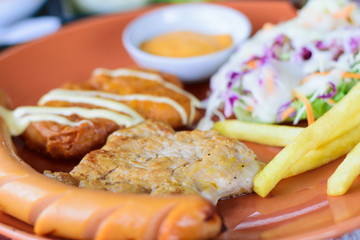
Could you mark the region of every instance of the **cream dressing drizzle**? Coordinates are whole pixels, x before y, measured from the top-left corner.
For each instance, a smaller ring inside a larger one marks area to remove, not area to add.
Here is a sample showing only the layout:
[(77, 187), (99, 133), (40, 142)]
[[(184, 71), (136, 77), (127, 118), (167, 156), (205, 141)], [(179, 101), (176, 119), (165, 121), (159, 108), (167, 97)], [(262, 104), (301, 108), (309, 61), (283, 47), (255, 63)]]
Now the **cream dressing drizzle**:
[(66, 90), (60, 89), (56, 89), (51, 91), (43, 96), (41, 98), (38, 102), (39, 105), (43, 105), (47, 102), (56, 100), (69, 102), (76, 103), (83, 103), (101, 107), (114, 110), (129, 115), (138, 121), (144, 120), (143, 117), (134, 110), (126, 105), (122, 103), (111, 100), (106, 99), (97, 97), (92, 94), (85, 95), (83, 92), (79, 93), (81, 91)]
[(121, 76), (130, 76), (157, 82), (162, 84), (165, 87), (173, 91), (183, 95), (189, 98), (190, 100), (191, 107), (189, 119), (189, 124), (193, 123), (195, 116), (196, 109), (194, 108), (199, 108), (203, 105), (201, 103), (195, 96), (181, 88), (172, 83), (165, 81), (160, 75), (152, 73), (142, 71), (123, 68), (112, 70), (101, 68), (99, 68), (94, 70), (93, 75), (97, 76), (100, 75), (104, 75), (109, 76), (115, 78)]
[(182, 124), (187, 124), (187, 114), (184, 108), (178, 103), (170, 98), (147, 95), (141, 94), (121, 95), (104, 92), (99, 91), (77, 90), (55, 89), (43, 96), (44, 101), (41, 98), (40, 103), (44, 104), (45, 100), (50, 101), (55, 99), (67, 101), (67, 99), (70, 95), (75, 96), (83, 97), (84, 96), (93, 97), (97, 99), (104, 98), (111, 99), (117, 101), (132, 101), (136, 100), (141, 101), (150, 101), (158, 103), (164, 103), (169, 105), (173, 107), (180, 115), (182, 120)]
[(84, 120), (75, 122), (68, 119), (62, 116), (57, 115), (59, 114), (69, 116), (75, 114), (88, 119), (97, 118), (105, 118), (113, 121), (119, 125), (124, 125), (127, 127), (134, 125), (142, 121), (143, 120), (138, 119), (134, 119), (126, 115), (109, 110), (101, 109), (89, 109), (77, 107), (46, 107), (40, 106), (20, 107), (14, 110), (9, 110), (1, 106), (0, 107), (0, 114), (4, 119), (6, 123), (9, 128), (12, 135), (15, 136), (22, 134), (31, 122), (46, 121), (51, 121), (66, 125), (75, 126), (80, 125), (85, 122), (92, 124), (89, 120)]

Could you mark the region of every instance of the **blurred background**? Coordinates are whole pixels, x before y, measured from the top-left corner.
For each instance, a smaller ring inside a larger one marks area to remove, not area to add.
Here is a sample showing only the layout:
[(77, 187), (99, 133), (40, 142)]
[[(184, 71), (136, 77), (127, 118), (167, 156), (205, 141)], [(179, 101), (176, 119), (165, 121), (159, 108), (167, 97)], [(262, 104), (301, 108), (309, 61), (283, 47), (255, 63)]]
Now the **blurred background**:
[[(70, 22), (83, 18), (95, 15), (129, 11), (150, 5), (169, 3), (174, 4), (188, 2), (214, 2), (223, 0), (100, 0), (12, 0), (0, 0), (0, 50), (10, 46), (30, 41), (57, 31), (61, 26)], [(300, 8), (305, 4), (306, 0), (287, 0), (292, 2), (296, 8)]]

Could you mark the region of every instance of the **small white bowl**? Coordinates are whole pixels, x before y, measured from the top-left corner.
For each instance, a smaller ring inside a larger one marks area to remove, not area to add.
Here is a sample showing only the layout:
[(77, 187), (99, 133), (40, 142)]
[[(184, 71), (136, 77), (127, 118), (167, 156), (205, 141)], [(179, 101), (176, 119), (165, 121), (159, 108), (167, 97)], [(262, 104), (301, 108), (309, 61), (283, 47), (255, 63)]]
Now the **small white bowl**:
[[(132, 21), (126, 28), (123, 33), (123, 43), (127, 51), (137, 64), (143, 67), (159, 70), (176, 75), (184, 82), (191, 82), (203, 80), (208, 78), (225, 62), (236, 47), (249, 37), (251, 30), (251, 24), (245, 15), (234, 9), (216, 4), (200, 3), (192, 3), (188, 4), (178, 4), (165, 7), (152, 11)], [(234, 44), (230, 47), (218, 52), (197, 57), (181, 58), (162, 57), (147, 53), (139, 49), (140, 44), (158, 35), (173, 31), (185, 31), (183, 30), (207, 34), (231, 34)]]
[(45, 0), (0, 0), (0, 26), (5, 26), (30, 16), (34, 14), (45, 2)]
[(145, 6), (145, 5), (149, 3), (150, 0), (101, 0), (103, 1), (95, 0), (72, 0), (76, 6), (81, 12), (89, 14), (101, 14), (110, 13), (121, 12), (130, 10)]

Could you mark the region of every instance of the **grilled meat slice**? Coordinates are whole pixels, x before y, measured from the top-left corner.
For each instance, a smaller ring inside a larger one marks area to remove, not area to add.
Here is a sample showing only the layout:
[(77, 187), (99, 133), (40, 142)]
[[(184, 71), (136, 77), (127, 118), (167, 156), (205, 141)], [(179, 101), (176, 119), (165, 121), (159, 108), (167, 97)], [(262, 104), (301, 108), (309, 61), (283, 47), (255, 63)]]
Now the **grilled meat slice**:
[[(101, 149), (90, 152), (82, 160), (70, 173), (53, 173), (47, 172), (46, 175), (68, 183), (74, 183), (80, 187), (102, 189), (118, 192), (125, 192), (148, 193), (156, 195), (161, 194), (200, 194), (215, 203), (222, 198), (251, 192), (253, 176), (262, 168), (262, 163), (258, 162), (254, 153), (238, 140), (220, 136), (216, 131), (202, 131), (198, 130), (174, 132), (172, 128), (163, 123), (148, 120), (135, 126), (117, 131), (110, 135), (105, 146)], [(63, 181), (70, 176), (73, 180)]]

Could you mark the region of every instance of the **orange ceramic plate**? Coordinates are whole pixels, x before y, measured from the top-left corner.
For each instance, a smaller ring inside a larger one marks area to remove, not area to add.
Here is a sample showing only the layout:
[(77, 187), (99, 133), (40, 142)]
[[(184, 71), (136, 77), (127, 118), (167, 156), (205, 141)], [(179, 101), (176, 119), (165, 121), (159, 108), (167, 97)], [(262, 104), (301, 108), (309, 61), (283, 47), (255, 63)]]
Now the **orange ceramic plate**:
[[(326, 183), (327, 179), (339, 164), (339, 160), (320, 168), (280, 182), (266, 199), (253, 194), (222, 200), (218, 203), (218, 209), (223, 218), (226, 229), (218, 239), (273, 239), (326, 238), (338, 236), (360, 227), (360, 206), (357, 201), (360, 197), (360, 183), (355, 183), (346, 195), (339, 197), (327, 197), (326, 192)], [(138, 11), (83, 20), (65, 27), (59, 32), (53, 35), (32, 43), (9, 49), (0, 54), (0, 88), (6, 91), (12, 98), (15, 106), (24, 105), (33, 105), (41, 95), (67, 81), (86, 81), (93, 69), (98, 67), (115, 68), (135, 65), (123, 48), (121, 38), (122, 32), (127, 23), (150, 9), (144, 9)], [(295, 12), (287, 1), (249, 1), (228, 2), (223, 4), (239, 10), (246, 14), (252, 22), (254, 31), (258, 30), (264, 22), (275, 22), (283, 21), (295, 16)], [(45, 239), (33, 234), (32, 227), (5, 214), (0, 214), (0, 234), (14, 239)], [(26, 150), (18, 139), (14, 140), (22, 158), (41, 173), (45, 169), (68, 171), (73, 167), (75, 163), (69, 162), (62, 163), (43, 158)], [(281, 149), (247, 143), (257, 154), (260, 160), (267, 162)], [(201, 99), (205, 97), (208, 82), (185, 86)]]

